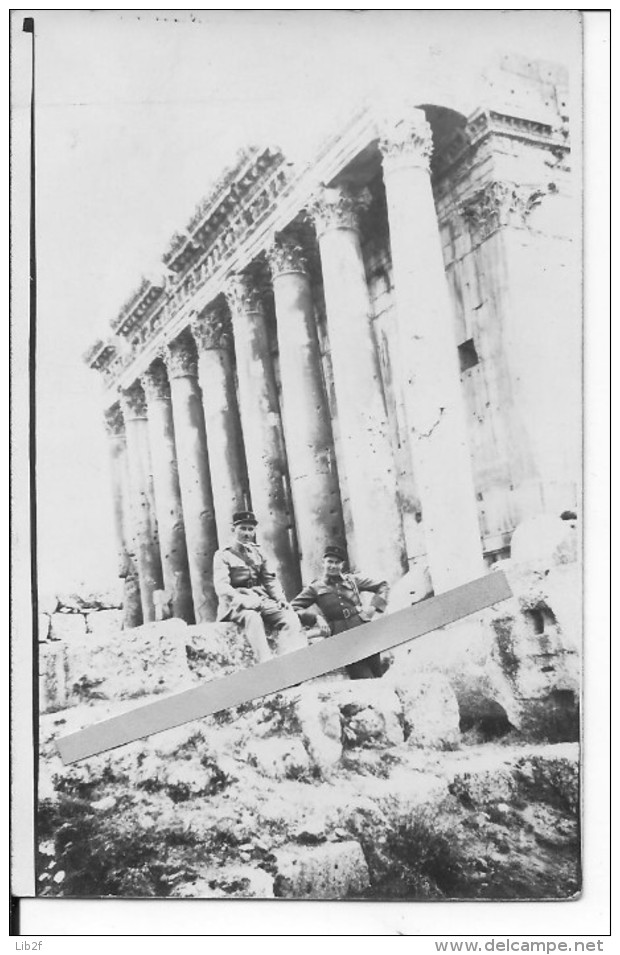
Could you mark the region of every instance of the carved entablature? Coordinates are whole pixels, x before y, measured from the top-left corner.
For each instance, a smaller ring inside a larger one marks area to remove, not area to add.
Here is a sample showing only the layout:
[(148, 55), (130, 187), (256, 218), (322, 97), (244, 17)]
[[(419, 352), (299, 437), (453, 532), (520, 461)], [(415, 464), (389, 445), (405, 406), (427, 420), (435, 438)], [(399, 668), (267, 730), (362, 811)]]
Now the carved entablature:
[(379, 146), (383, 156), (383, 165), (387, 171), (404, 166), (409, 167), (413, 166), (428, 169), (433, 148), (432, 129), (421, 109), (407, 109), (404, 117), (388, 124), (384, 125), (379, 142)]
[(164, 285), (154, 284), (149, 279), (143, 279), (140, 285), (136, 291), (122, 308), (116, 318), (112, 320), (111, 326), (118, 335), (131, 339), (135, 330), (140, 328), (146, 316), (160, 300), (164, 293)]
[(147, 418), (147, 406), (145, 392), (140, 382), (137, 381), (127, 389), (119, 391), (121, 407), (125, 421)]
[(197, 377), (197, 354), (196, 345), (190, 333), (186, 328), (178, 337), (168, 344), (167, 349), (166, 362), (169, 378)]
[(104, 373), (117, 355), (117, 349), (113, 342), (107, 341), (97, 340), (91, 348), (84, 354), (83, 359), (86, 364), (93, 370)]
[(528, 215), (540, 202), (547, 193), (543, 190), (502, 181), (491, 181), (458, 206), (458, 212), (468, 226), (472, 239), (475, 244), (483, 241), (500, 228), (508, 225), (522, 227), (526, 225)]
[(232, 331), (230, 317), (222, 303), (212, 307), (205, 313), (193, 320), (191, 324), (191, 329), (198, 351), (214, 350), (228, 348), (232, 342)]
[(170, 387), (165, 363), (160, 357), (152, 362), (141, 377), (141, 381), (146, 395), (147, 401), (158, 400), (166, 400), (170, 398)]
[(178, 274), (183, 272), (194, 262), (198, 259), (204, 250), (200, 244), (190, 235), (186, 232), (176, 232), (171, 238), (168, 249), (163, 255), (162, 260), (166, 267)]
[(260, 288), (252, 276), (244, 273), (237, 273), (229, 276), (226, 281), (224, 292), (229, 305), (233, 321), (236, 316), (262, 310), (262, 297)]
[(368, 189), (357, 191), (340, 186), (338, 187), (323, 187), (306, 206), (307, 213), (313, 219), (318, 237), (330, 230), (346, 228), (359, 230), (359, 217), (361, 213), (369, 208), (372, 198)]
[(107, 434), (112, 437), (122, 437), (125, 433), (125, 423), (120, 404), (118, 402), (104, 410), (104, 423)]
[(309, 270), (308, 253), (302, 244), (294, 237), (279, 235), (265, 252), (273, 280), (283, 274), (292, 272), (308, 274)]
[(561, 129), (544, 122), (509, 115), (486, 109), (478, 109), (470, 117), (466, 125), (456, 129), (450, 137), (437, 143), (432, 161), (432, 172), (435, 177), (439, 177), (446, 173), (454, 164), (464, 159), (468, 152), (491, 136), (501, 136), (519, 140), (537, 145), (555, 152), (559, 150), (562, 155), (570, 152), (565, 135)]

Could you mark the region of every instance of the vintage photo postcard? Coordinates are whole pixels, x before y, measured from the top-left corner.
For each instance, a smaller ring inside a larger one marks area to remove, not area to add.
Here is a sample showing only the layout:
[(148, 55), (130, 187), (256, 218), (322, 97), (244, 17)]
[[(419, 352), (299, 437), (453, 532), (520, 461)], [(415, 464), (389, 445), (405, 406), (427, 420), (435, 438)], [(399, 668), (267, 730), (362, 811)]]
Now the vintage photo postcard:
[[(50, 10), (12, 12), (13, 142), (14, 247), (24, 256), (14, 272), (14, 449), (27, 468), (15, 472), (16, 594), (13, 609), (13, 692), (18, 679), (31, 709), (12, 724), (16, 790), (15, 823), (27, 850), (14, 849), (15, 894), (45, 906), (60, 900), (198, 900), (227, 903), (230, 923), (244, 900), (403, 903), (393, 918), (431, 911), (444, 903), (501, 903), (509, 930), (522, 933), (518, 903), (545, 903), (569, 925), (584, 893), (582, 810), (584, 617), (583, 15), (576, 11), (195, 11)], [(348, 906), (350, 920), (372, 909)]]

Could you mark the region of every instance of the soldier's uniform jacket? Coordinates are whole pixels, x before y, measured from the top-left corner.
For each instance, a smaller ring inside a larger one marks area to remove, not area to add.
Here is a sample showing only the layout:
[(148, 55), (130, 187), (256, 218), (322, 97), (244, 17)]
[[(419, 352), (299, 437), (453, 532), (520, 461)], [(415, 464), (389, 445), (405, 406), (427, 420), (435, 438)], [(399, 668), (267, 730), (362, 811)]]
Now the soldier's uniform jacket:
[(375, 595), (370, 603), (381, 612), (386, 609), (389, 587), (386, 581), (376, 580), (358, 573), (341, 574), (335, 578), (317, 578), (302, 590), (290, 604), (297, 612), (315, 604), (330, 626), (332, 634), (338, 633), (366, 622), (369, 618), (363, 608), (360, 592), (371, 592)]
[[(235, 540), (231, 544), (215, 552), (213, 566), (213, 584), (219, 600), (218, 609), (218, 620), (225, 620), (233, 610), (256, 609), (256, 596), (273, 600), (278, 602), (286, 600), (283, 590), (259, 545), (253, 543), (243, 544)], [(244, 602), (244, 597), (250, 597)]]

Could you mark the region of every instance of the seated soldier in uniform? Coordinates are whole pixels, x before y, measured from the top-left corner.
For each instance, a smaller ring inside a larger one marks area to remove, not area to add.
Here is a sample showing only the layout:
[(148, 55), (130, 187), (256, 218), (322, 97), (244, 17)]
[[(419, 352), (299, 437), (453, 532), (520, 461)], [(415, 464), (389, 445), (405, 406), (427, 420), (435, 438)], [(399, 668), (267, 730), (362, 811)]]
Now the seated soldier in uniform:
[(265, 625), (277, 631), (278, 653), (286, 653), (307, 645), (298, 617), (288, 603), (284, 593), (262, 550), (256, 542), (256, 530), (257, 521), (252, 511), (240, 511), (233, 514), (233, 539), (230, 544), (215, 552), (213, 566), (213, 583), (219, 599), (217, 620), (236, 622), (242, 626), (259, 663), (271, 658), (272, 654), (266, 636)]
[[(322, 576), (314, 580), (293, 599), (291, 605), (305, 622), (310, 622), (310, 617), (304, 612), (313, 605), (317, 607), (331, 635), (362, 625), (370, 621), (376, 612), (384, 612), (390, 588), (386, 581), (373, 579), (358, 573), (343, 573), (347, 554), (339, 545), (328, 545), (324, 551)], [(377, 678), (382, 677), (381, 655), (377, 653), (346, 667), (350, 679)], [(365, 591), (372, 592), (371, 610), (364, 610), (360, 593)]]

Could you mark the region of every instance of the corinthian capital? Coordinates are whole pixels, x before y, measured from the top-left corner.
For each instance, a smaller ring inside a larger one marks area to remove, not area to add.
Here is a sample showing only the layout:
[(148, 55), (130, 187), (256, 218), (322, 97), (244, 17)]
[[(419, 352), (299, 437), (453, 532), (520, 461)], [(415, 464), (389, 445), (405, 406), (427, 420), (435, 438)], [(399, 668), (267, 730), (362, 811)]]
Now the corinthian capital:
[(148, 402), (155, 400), (170, 399), (170, 387), (165, 365), (162, 359), (156, 359), (149, 367), (142, 376), (141, 380), (146, 396)]
[(206, 313), (194, 320), (191, 325), (192, 332), (198, 351), (214, 350), (226, 348), (230, 345), (231, 337), (230, 319), (223, 306), (215, 306)]
[(508, 225), (523, 226), (527, 214), (535, 199), (540, 196), (541, 192), (517, 186), (515, 183), (502, 181), (491, 181), (459, 205), (459, 213), (467, 224), (473, 239), (481, 242), (499, 228)]
[(407, 167), (429, 168), (433, 145), (431, 128), (422, 110), (413, 108), (406, 108), (399, 117), (386, 120), (382, 123), (382, 133), (379, 144), (383, 157), (384, 168), (388, 171), (396, 168)]
[(197, 352), (195, 343), (189, 331), (185, 330), (174, 340), (168, 344), (167, 349), (167, 361), (166, 361), (168, 372), (170, 378), (193, 377), (197, 377)]
[(104, 411), (104, 423), (107, 434), (111, 437), (119, 437), (124, 435), (125, 431), (125, 426), (122, 411), (119, 403), (116, 403)]
[(267, 250), (267, 257), (273, 280), (284, 273), (293, 272), (308, 274), (308, 264), (306, 252), (303, 246), (298, 240), (287, 237), (279, 236)]
[(120, 392), (120, 401), (123, 414), (125, 421), (139, 419), (147, 418), (147, 407), (145, 394), (141, 383), (137, 381), (127, 389)]
[(317, 232), (319, 236), (332, 229), (359, 229), (359, 214), (370, 206), (371, 198), (369, 191), (365, 189), (357, 193), (344, 187), (323, 187), (312, 199), (307, 206), (307, 211), (314, 221)]
[(225, 295), (229, 303), (232, 316), (262, 310), (262, 303), (260, 291), (252, 277), (244, 273), (237, 273), (230, 276), (226, 282)]

